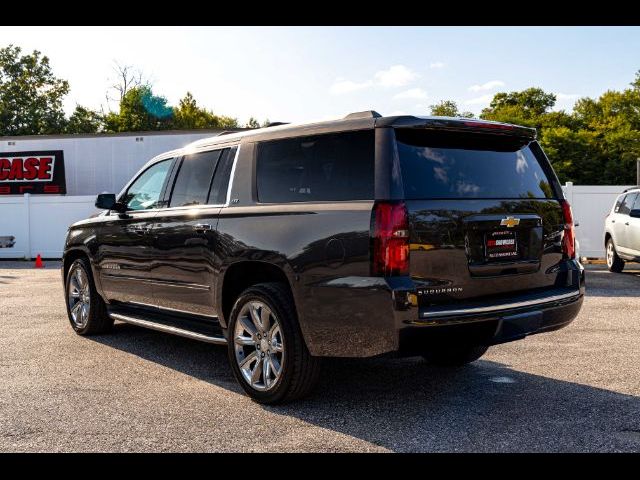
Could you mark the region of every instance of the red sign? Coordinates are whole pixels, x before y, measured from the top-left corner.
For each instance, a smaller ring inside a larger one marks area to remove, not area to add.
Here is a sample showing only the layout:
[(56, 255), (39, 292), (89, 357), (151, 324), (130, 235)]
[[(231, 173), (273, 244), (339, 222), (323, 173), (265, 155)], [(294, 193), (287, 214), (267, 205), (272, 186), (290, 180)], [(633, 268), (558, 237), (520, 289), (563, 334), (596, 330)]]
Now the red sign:
[(66, 193), (63, 150), (55, 151), (42, 151), (20, 152), (0, 153), (0, 194), (21, 194), (25, 193), (42, 194), (62, 194)]

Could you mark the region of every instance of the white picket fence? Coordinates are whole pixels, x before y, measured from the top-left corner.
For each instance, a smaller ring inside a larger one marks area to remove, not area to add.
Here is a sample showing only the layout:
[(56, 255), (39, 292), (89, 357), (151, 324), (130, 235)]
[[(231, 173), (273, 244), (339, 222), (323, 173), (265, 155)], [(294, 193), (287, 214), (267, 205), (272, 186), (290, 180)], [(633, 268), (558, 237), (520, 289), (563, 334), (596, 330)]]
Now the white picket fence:
[(96, 211), (94, 204), (95, 196), (34, 195), (26, 194), (22, 196), (12, 196), (0, 197), (0, 247), (8, 242), (8, 238), (13, 237), (14, 247), (6, 248), (0, 248), (0, 258), (35, 258), (39, 253), (44, 258), (61, 258), (66, 232), (69, 225), (81, 219), (86, 218)]
[[(0, 258), (35, 258), (39, 253), (44, 258), (61, 258), (67, 226), (78, 220), (86, 218), (96, 211), (94, 206), (95, 196), (59, 196), (55, 195), (39, 196), (27, 194), (23, 196), (0, 196)], [(562, 188), (573, 209), (574, 220), (578, 225), (576, 232), (580, 247), (579, 254), (583, 257), (602, 258), (604, 254), (603, 240), (604, 218), (610, 210), (615, 199), (627, 186), (579, 186), (568, 183)], [(2, 247), (15, 241), (12, 247)], [(7, 241), (12, 236), (14, 241)]]

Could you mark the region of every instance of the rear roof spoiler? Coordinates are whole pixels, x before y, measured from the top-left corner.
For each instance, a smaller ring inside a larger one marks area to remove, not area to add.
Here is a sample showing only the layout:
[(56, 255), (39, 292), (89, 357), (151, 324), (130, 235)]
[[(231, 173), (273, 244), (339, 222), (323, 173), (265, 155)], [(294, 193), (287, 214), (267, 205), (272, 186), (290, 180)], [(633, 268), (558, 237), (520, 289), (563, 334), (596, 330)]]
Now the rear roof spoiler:
[(535, 128), (526, 127), (522, 126), (498, 122), (474, 119), (455, 117), (427, 117), (405, 116), (397, 116), (395, 117), (385, 117), (376, 119), (376, 127), (413, 128), (417, 128), (436, 129), (454, 131), (472, 131), (478, 133), (489, 133), (493, 134), (515, 136), (535, 140), (537, 135)]

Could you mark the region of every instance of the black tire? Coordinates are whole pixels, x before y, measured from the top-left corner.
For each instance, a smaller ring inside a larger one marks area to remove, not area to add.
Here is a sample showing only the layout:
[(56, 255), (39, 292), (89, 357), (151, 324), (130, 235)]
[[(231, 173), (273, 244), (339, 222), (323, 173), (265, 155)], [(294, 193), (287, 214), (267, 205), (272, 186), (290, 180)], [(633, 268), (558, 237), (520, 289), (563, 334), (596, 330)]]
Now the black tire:
[(446, 367), (459, 367), (475, 361), (482, 357), (488, 349), (488, 346), (482, 345), (448, 345), (441, 347), (434, 347), (423, 353), (423, 357), (431, 364), (435, 366)]
[[(108, 316), (105, 303), (96, 290), (89, 262), (86, 258), (79, 258), (73, 262), (68, 271), (65, 283), (65, 302), (70, 323), (75, 332), (80, 335), (89, 335), (107, 333), (112, 329), (114, 321)], [(86, 323), (80, 326), (74, 322), (71, 310), (69, 295), (72, 277), (78, 268), (82, 269), (86, 277), (89, 288), (89, 311), (87, 317)]]
[[(606, 260), (607, 258), (607, 267), (610, 272), (619, 273), (622, 271), (625, 265), (625, 261), (620, 258), (617, 254), (614, 243), (612, 238), (608, 238), (606, 247), (607, 251)], [(612, 255), (610, 258), (608, 253), (610, 248), (612, 250)]]
[[(235, 377), (247, 394), (257, 402), (265, 404), (280, 404), (301, 398), (309, 394), (317, 382), (320, 371), (320, 358), (311, 356), (304, 341), (298, 322), (294, 301), (285, 285), (276, 282), (258, 284), (245, 290), (236, 301), (231, 311), (227, 333), (228, 341), (228, 355), (230, 364)], [(282, 370), (276, 382), (266, 391), (257, 390), (244, 378), (236, 356), (235, 337), (236, 325), (239, 320), (240, 314), (244, 306), (251, 301), (263, 302), (277, 318), (281, 330), (283, 347), (281, 366)]]

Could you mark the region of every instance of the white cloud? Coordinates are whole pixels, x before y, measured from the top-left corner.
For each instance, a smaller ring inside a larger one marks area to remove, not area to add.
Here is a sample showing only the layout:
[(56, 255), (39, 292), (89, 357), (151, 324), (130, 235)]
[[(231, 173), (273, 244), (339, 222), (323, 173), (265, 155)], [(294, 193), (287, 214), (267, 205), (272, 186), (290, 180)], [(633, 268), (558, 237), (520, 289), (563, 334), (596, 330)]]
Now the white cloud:
[(330, 93), (338, 95), (343, 94), (349, 93), (368, 88), (374, 84), (370, 81), (360, 82), (355, 82), (339, 78), (333, 84), (330, 89)]
[(433, 62), (429, 64), (429, 68), (432, 69), (439, 69), (444, 68), (445, 64), (443, 62), (437, 61), (438, 62)]
[(486, 94), (479, 97), (468, 100), (465, 101), (464, 104), (469, 105), (473, 105), (486, 104), (490, 103), (494, 96), (490, 94)]
[(504, 86), (506, 84), (502, 81), (498, 80), (492, 80), (480, 85), (473, 85), (467, 90), (474, 92), (484, 91), (493, 89), (495, 88)]
[(395, 65), (386, 70), (379, 71), (374, 75), (374, 79), (377, 84), (386, 87), (400, 87), (408, 84), (419, 77), (419, 75), (411, 70), (411, 69), (403, 65)]
[(427, 95), (426, 91), (421, 88), (412, 88), (399, 93), (393, 96), (394, 99), (413, 99), (417, 100), (426, 99)]
[(407, 115), (407, 113), (405, 111), (401, 110), (395, 110), (390, 113), (389, 116), (398, 116)]

